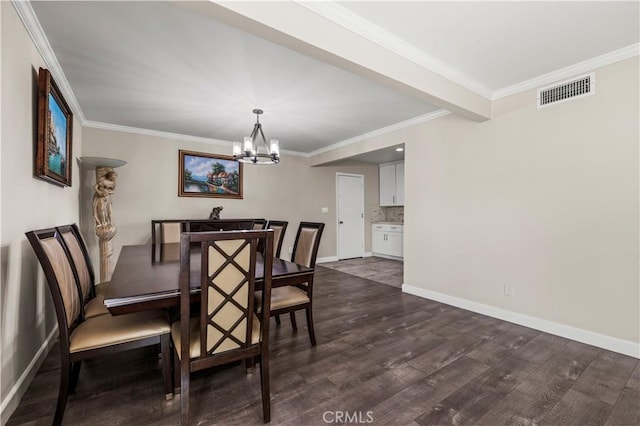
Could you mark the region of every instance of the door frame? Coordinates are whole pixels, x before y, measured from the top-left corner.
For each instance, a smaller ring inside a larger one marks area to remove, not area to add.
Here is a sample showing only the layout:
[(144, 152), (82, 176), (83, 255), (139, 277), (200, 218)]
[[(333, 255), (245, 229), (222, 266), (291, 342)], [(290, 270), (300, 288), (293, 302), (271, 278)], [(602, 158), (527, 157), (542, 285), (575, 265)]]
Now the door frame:
[(365, 254), (365, 239), (366, 235), (365, 230), (365, 220), (364, 216), (365, 198), (364, 184), (365, 178), (364, 174), (359, 174), (340, 172), (336, 172), (336, 191), (335, 189), (336, 197), (335, 222), (336, 230), (336, 260), (340, 260), (340, 236), (339, 211), (340, 206), (339, 195), (339, 180), (340, 176), (357, 177), (362, 179), (361, 203), (362, 211), (362, 234), (363, 238), (362, 249), (362, 258)]

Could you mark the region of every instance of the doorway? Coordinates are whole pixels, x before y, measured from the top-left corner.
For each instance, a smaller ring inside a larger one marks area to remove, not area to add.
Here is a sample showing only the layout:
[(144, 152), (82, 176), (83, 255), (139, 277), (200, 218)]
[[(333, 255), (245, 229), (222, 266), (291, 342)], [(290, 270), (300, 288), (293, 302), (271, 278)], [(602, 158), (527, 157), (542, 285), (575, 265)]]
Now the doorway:
[(364, 176), (360, 175), (341, 173), (337, 173), (336, 178), (337, 183), (336, 187), (337, 199), (337, 255), (339, 260), (352, 258), (363, 257), (364, 253)]

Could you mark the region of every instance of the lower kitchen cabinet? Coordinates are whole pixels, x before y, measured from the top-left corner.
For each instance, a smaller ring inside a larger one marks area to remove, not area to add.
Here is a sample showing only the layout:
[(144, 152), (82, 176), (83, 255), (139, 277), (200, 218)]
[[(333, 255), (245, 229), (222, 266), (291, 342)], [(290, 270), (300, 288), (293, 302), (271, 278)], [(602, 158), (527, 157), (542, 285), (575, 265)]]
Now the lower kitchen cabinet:
[(374, 223), (372, 226), (372, 251), (374, 256), (398, 258), (403, 258), (403, 225), (399, 224), (382, 224)]

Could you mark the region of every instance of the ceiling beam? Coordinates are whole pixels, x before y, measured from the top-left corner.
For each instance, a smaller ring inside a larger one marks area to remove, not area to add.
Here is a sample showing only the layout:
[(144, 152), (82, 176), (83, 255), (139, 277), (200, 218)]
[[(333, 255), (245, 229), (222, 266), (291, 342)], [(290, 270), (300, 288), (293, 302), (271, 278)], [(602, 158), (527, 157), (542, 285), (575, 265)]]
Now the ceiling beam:
[(176, 4), (213, 19), (278, 44), (373, 81), (377, 82), (474, 121), (485, 121), (491, 118), (491, 101), (484, 97), (442, 76), (411, 61), (397, 53), (387, 49), (295, 2), (217, 2), (205, 1), (193, 2), (175, 1)]

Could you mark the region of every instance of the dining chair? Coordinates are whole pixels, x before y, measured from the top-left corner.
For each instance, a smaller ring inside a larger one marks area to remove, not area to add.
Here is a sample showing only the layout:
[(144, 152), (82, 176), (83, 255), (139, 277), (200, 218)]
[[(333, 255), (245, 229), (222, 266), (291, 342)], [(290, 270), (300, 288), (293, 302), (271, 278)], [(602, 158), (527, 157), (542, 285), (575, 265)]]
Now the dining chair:
[(184, 228), (184, 221), (162, 221), (160, 224), (160, 243), (178, 243), (180, 240), (180, 235)]
[(281, 250), (284, 239), (284, 237), (288, 223), (287, 221), (269, 220), (267, 224), (266, 229), (272, 229), (274, 232), (274, 257), (280, 258)]
[(76, 223), (57, 227), (56, 228), (62, 237), (62, 241), (65, 247), (71, 256), (71, 262), (77, 273), (79, 280), (81, 292), (81, 300), (83, 307), (83, 312), (84, 318), (90, 318), (101, 315), (111, 315), (104, 304), (104, 299), (106, 290), (108, 283), (102, 283), (96, 286), (95, 281), (95, 275), (85, 242)]
[[(269, 303), (272, 280), (272, 256), (273, 230), (257, 231), (237, 231), (194, 233), (183, 233), (181, 237), (180, 290), (180, 320), (171, 325), (171, 335), (176, 356), (176, 371), (180, 371), (181, 397), (181, 424), (187, 426), (189, 422), (189, 393), (191, 372), (241, 360), (249, 363), (257, 358), (260, 364), (263, 414), (264, 423), (270, 422), (270, 393), (268, 351), (269, 323)], [(191, 252), (200, 251), (201, 270), (200, 281), (201, 286), (199, 312), (191, 318), (190, 275)], [(258, 310), (254, 305), (254, 298), (257, 255), (257, 248), (259, 240), (265, 240), (266, 253), (263, 257), (262, 288), (266, 298)]]
[[(295, 316), (295, 312), (304, 309), (306, 312), (307, 324), (309, 336), (312, 346), (316, 345), (315, 333), (314, 329), (312, 311), (313, 289), (313, 276), (307, 283), (293, 286), (293, 285), (274, 288), (271, 293), (271, 310), (270, 315), (275, 316), (278, 324), (280, 314), (289, 313), (293, 329), (296, 331), (297, 327)], [(321, 237), (324, 227), (324, 223), (308, 222), (301, 222), (296, 235), (291, 261), (308, 267), (315, 268), (316, 259)], [(261, 303), (264, 295), (259, 291), (255, 293), (256, 299), (256, 303)]]
[(61, 364), (58, 398), (53, 424), (60, 425), (64, 416), (68, 395), (74, 393), (78, 380), (82, 360), (145, 346), (161, 344), (163, 371), (165, 386), (165, 397), (172, 395), (173, 385), (171, 372), (170, 327), (167, 313), (163, 311), (153, 311), (134, 313), (119, 316), (101, 315), (85, 319), (82, 307), (82, 292), (77, 271), (72, 265), (72, 256), (63, 242), (63, 236), (54, 228), (26, 232), (26, 235), (44, 272), (54, 304), (58, 326)]
[(253, 225), (252, 228), (254, 230), (261, 230), (266, 229), (267, 221), (266, 219), (254, 219)]

